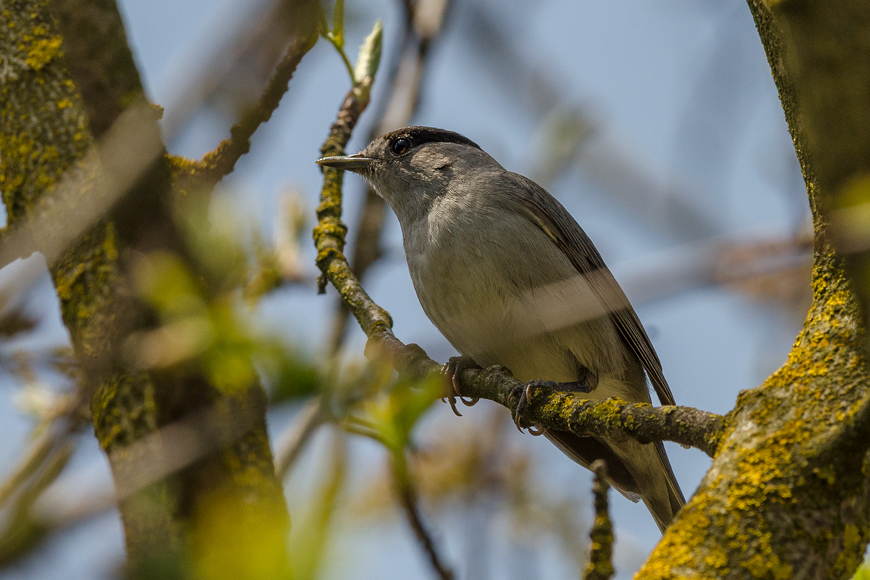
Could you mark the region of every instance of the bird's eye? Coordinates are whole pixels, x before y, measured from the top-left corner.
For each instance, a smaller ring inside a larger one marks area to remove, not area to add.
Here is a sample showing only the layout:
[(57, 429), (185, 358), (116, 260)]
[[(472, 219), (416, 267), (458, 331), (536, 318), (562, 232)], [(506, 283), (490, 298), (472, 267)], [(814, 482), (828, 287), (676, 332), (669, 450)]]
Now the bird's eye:
[(411, 141), (406, 138), (398, 138), (391, 143), (390, 148), (393, 154), (397, 155), (401, 155), (405, 153), (411, 149), (412, 145)]

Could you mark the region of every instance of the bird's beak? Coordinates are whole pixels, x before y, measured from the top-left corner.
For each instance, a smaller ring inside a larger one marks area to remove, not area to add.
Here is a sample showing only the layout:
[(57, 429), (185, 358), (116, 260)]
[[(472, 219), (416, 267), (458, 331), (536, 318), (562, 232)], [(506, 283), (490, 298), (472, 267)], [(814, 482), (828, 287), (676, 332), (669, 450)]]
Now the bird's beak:
[(375, 159), (362, 156), (361, 154), (353, 154), (355, 155), (324, 157), (315, 162), (322, 166), (330, 167), (338, 169), (354, 171), (357, 172), (369, 167), (375, 160)]

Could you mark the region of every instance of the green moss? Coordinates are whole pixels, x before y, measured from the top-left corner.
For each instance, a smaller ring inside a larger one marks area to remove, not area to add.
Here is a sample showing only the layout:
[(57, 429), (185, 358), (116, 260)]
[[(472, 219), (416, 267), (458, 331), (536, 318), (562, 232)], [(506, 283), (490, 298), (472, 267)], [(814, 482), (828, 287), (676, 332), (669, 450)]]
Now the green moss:
[(157, 408), (154, 387), (147, 375), (141, 374), (119, 373), (103, 382), (93, 398), (91, 404), (96, 434), (103, 449), (110, 450), (120, 449), (157, 429)]

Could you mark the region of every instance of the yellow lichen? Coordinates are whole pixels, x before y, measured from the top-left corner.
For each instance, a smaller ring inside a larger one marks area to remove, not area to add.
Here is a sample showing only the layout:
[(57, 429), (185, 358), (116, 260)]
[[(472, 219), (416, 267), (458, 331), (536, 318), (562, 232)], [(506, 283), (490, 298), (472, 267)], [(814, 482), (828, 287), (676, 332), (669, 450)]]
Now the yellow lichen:
[(59, 57), (62, 53), (62, 40), (60, 36), (56, 36), (34, 40), (32, 44), (28, 47), (20, 47), (23, 53), (25, 50), (27, 54), (25, 61), (28, 66), (35, 70), (40, 70), (53, 59)]
[(704, 561), (707, 566), (717, 569), (721, 569), (726, 567), (728, 563), (728, 557), (724, 550), (714, 548), (704, 557)]

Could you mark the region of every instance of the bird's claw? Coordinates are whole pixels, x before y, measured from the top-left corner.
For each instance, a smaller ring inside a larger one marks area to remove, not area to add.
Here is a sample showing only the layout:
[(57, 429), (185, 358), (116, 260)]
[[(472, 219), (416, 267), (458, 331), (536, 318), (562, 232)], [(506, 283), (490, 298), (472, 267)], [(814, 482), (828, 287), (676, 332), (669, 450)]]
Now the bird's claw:
[(467, 369), (482, 368), (468, 356), (460, 356), (458, 357), (451, 357), (448, 361), (442, 368), (441, 373), (443, 377), (449, 381), (448, 394), (441, 400), (449, 403), (455, 415), (461, 416), (457, 408), (456, 403), (457, 398), (467, 407), (475, 405), (479, 399), (470, 397), (463, 397), (460, 392), (459, 387), (459, 376), (461, 372)]
[[(528, 402), (530, 390), (538, 381), (533, 381), (519, 386), (513, 389), (508, 398), (508, 402), (511, 406), (515, 400), (516, 404), (513, 416), (515, 426), (522, 433), (523, 431), (522, 422)], [(547, 429), (536, 424), (532, 424), (527, 427), (529, 433), (534, 436), (539, 436), (545, 434)]]

